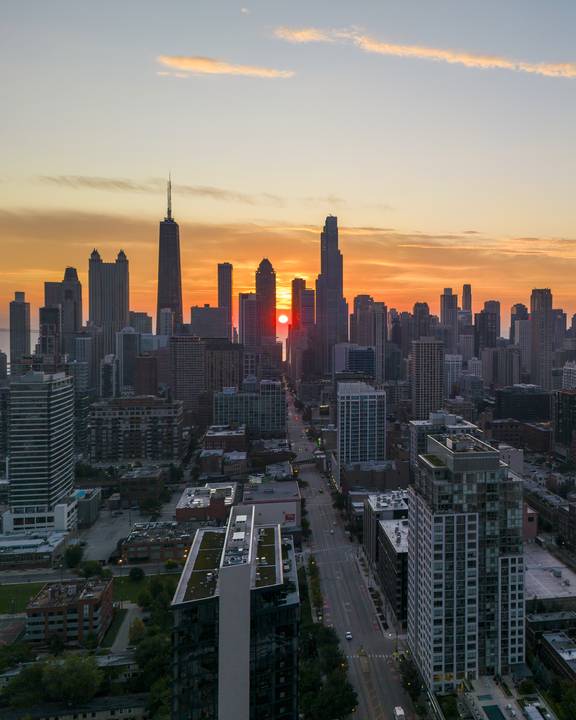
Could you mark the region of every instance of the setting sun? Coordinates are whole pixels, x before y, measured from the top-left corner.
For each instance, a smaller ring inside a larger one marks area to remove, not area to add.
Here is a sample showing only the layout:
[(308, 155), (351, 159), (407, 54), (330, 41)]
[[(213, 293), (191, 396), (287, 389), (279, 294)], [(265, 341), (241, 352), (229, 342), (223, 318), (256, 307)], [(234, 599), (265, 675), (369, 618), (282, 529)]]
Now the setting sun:
[(289, 319), (287, 315), (286, 314), (282, 314), (278, 316), (278, 321), (280, 324), (284, 324), (288, 323)]

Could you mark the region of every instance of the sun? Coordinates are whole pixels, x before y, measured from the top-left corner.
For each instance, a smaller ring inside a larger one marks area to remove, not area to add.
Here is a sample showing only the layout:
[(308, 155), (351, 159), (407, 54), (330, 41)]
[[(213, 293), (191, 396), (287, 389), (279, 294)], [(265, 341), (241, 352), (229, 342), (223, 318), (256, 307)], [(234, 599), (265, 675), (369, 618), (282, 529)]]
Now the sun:
[(280, 324), (284, 324), (288, 323), (289, 319), (287, 315), (286, 314), (282, 314), (278, 316), (278, 321)]

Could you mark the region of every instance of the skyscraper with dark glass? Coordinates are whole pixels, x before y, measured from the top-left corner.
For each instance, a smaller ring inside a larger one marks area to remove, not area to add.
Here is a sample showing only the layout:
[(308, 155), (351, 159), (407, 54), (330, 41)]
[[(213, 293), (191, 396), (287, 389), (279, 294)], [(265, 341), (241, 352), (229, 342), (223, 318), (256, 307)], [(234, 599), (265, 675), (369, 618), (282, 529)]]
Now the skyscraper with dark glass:
[(83, 318), (82, 305), (82, 286), (79, 280), (76, 268), (72, 267), (66, 267), (64, 275), (64, 279), (60, 282), (44, 282), (45, 292), (44, 304), (46, 308), (60, 307), (62, 342), (62, 352), (74, 358), (75, 335), (81, 331)]
[(16, 291), (14, 300), (10, 302), (10, 371), (11, 375), (16, 375), (23, 371), (21, 361), (23, 356), (30, 354), (30, 305), (25, 299), (25, 293), (20, 291)]
[(256, 273), (255, 283), (256, 287), (256, 297), (258, 320), (259, 345), (274, 343), (276, 339), (276, 275), (272, 265), (268, 258), (264, 258), (261, 262)]
[(179, 226), (172, 217), (171, 194), (171, 179), (168, 183), (167, 215), (159, 225), (159, 251), (157, 297), (157, 317), (156, 332), (158, 333), (162, 324), (160, 319), (162, 310), (169, 309), (173, 312), (174, 324), (176, 331), (181, 327), (183, 321), (182, 302)]
[(233, 267), (230, 263), (227, 262), (218, 264), (218, 308), (225, 310), (227, 327), (227, 339), (231, 341), (232, 335), (232, 279)]
[(332, 350), (335, 343), (348, 341), (348, 307), (343, 294), (343, 259), (339, 247), (337, 216), (327, 216), (321, 235), (321, 271), (316, 282), (316, 320), (319, 338), (320, 367), (325, 374), (332, 370)]

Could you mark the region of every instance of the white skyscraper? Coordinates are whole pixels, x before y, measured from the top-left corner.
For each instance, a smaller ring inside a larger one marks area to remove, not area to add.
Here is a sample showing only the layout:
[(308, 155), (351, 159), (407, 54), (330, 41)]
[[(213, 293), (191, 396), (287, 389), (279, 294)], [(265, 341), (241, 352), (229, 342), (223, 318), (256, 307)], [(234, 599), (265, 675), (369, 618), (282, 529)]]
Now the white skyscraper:
[(339, 383), (337, 395), (337, 435), (338, 463), (341, 468), (344, 464), (386, 459), (386, 395), (384, 391), (375, 389), (366, 383), (358, 382)]
[(522, 481), (509, 473), (507, 468), (500, 460), (498, 451), (472, 435), (446, 436), (428, 436), (426, 452), (419, 455), (414, 485), (408, 491), (409, 516), (408, 555), (408, 639), (413, 656), (428, 687), (438, 693), (452, 692), (464, 681), (483, 676), (506, 675), (524, 662), (524, 583), (522, 525)]
[(68, 530), (76, 524), (76, 504), (70, 497), (73, 489), (74, 473), (74, 398), (72, 378), (61, 373), (50, 375), (39, 372), (29, 372), (13, 380), (10, 387), (9, 470), (10, 490), (9, 501), (10, 509), (4, 516), (4, 531), (46, 529)]

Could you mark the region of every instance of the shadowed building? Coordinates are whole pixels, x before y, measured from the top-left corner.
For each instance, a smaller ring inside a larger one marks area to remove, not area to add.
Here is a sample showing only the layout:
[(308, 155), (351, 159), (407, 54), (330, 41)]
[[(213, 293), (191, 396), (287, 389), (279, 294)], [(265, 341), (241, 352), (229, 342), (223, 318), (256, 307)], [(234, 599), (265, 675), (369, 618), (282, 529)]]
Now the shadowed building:
[(266, 345), (275, 342), (276, 336), (276, 275), (272, 265), (268, 259), (264, 258), (261, 262), (256, 273), (255, 283), (256, 289), (256, 298), (258, 318), (258, 325), (259, 345)]
[(44, 303), (46, 307), (60, 306), (61, 322), (61, 334), (62, 352), (74, 358), (75, 335), (82, 330), (83, 315), (82, 304), (82, 286), (79, 280), (76, 268), (72, 267), (66, 267), (63, 282), (45, 282), (45, 298)]
[(103, 353), (108, 354), (114, 352), (115, 346), (115, 334), (129, 325), (129, 265), (128, 260), (123, 250), (119, 252), (115, 262), (108, 263), (102, 261), (100, 254), (94, 248), (89, 261), (89, 320), (92, 325), (102, 328), (103, 334)]
[(233, 267), (230, 263), (226, 262), (218, 264), (218, 307), (225, 312), (227, 333), (226, 338), (232, 340), (232, 279)]
[(180, 328), (183, 323), (180, 255), (179, 226), (172, 217), (171, 196), (171, 180), (168, 180), (167, 216), (159, 224), (159, 250), (158, 273), (157, 306), (157, 321), (156, 328), (157, 334), (162, 326), (161, 317), (161, 310), (171, 309), (173, 315), (173, 322), (176, 329)]
[(30, 354), (30, 304), (25, 301), (25, 292), (16, 292), (14, 300), (10, 302), (10, 369), (11, 375), (16, 375), (22, 373), (22, 368), (21, 363), (22, 357)]

